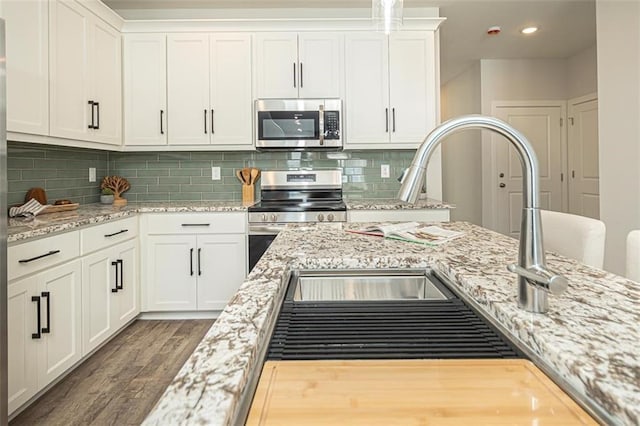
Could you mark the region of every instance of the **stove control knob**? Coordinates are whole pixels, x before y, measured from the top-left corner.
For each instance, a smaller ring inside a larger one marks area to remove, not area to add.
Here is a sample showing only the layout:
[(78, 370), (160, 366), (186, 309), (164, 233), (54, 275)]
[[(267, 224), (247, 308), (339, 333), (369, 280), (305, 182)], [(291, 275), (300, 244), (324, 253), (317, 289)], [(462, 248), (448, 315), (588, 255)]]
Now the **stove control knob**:
[(321, 222), (324, 221), (324, 215), (321, 213), (317, 215), (317, 220)]
[(268, 217), (267, 214), (262, 214), (261, 218), (263, 222), (267, 222), (268, 221)]
[(271, 217), (271, 221), (273, 222), (277, 222), (277, 220), (278, 218), (276, 214), (272, 214)]
[(327, 220), (331, 222), (334, 221), (334, 215), (332, 214), (328, 214), (327, 219)]

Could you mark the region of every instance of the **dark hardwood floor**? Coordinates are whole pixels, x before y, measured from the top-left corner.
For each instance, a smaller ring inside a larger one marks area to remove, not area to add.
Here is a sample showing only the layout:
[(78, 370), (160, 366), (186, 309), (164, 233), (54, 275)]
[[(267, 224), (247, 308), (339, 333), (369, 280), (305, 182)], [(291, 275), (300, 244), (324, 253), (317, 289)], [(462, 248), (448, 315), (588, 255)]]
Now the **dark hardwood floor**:
[(145, 321), (136, 321), (98, 351), (13, 420), (9, 425), (139, 425), (158, 400), (166, 388), (212, 324), (213, 320)]

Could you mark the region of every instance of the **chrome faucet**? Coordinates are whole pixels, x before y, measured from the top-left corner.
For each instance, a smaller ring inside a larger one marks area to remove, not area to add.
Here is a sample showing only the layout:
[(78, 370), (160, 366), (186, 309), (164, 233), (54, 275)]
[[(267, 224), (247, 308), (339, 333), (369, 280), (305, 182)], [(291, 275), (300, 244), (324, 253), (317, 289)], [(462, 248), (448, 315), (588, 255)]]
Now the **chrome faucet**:
[(518, 306), (524, 310), (536, 313), (545, 313), (548, 309), (547, 293), (560, 294), (566, 290), (568, 283), (566, 278), (551, 271), (546, 267), (542, 236), (542, 230), (539, 206), (539, 178), (537, 157), (531, 145), (524, 135), (506, 123), (496, 118), (478, 115), (468, 115), (449, 120), (434, 129), (424, 140), (416, 152), (412, 163), (404, 177), (398, 196), (400, 200), (412, 203), (416, 202), (425, 176), (428, 160), (435, 149), (445, 137), (457, 131), (467, 129), (486, 129), (496, 132), (509, 140), (519, 156), (523, 170), (523, 210), (522, 214), (519, 250), (519, 264), (511, 264), (507, 266), (508, 270), (518, 275)]

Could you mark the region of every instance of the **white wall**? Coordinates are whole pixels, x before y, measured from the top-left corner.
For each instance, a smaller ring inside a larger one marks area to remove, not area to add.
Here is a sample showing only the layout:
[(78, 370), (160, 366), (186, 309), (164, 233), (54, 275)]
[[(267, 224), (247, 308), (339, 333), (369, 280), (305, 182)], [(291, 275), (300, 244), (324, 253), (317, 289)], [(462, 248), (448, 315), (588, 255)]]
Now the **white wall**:
[(571, 99), (597, 92), (597, 50), (596, 45), (586, 49), (567, 59), (567, 98)]
[(599, 110), (600, 200), (601, 219), (605, 222), (607, 229), (605, 256), (605, 269), (624, 275), (625, 265), (625, 238), (630, 229), (640, 229), (640, 1), (619, 1), (597, 0), (596, 7), (598, 55), (597, 62)]
[[(482, 173), (481, 150), (481, 134), (479, 130), (454, 133), (442, 146), (442, 165), (443, 199), (456, 205), (456, 208), (451, 211), (451, 220), (469, 222), (482, 225)], [(442, 106), (442, 121), (464, 114), (477, 114), (481, 112), (480, 83), (480, 63), (477, 62), (465, 71), (449, 81), (441, 88)]]
[[(550, 100), (566, 100), (568, 95), (567, 84), (567, 61), (563, 59), (541, 59), (537, 60), (481, 60), (481, 106), (482, 114), (492, 115), (492, 102), (497, 101), (508, 101), (531, 100), (539, 101)], [(491, 143), (491, 134), (487, 132), (482, 132), (482, 208), (483, 226), (493, 229), (497, 229), (497, 178), (494, 174), (496, 158), (496, 149)]]

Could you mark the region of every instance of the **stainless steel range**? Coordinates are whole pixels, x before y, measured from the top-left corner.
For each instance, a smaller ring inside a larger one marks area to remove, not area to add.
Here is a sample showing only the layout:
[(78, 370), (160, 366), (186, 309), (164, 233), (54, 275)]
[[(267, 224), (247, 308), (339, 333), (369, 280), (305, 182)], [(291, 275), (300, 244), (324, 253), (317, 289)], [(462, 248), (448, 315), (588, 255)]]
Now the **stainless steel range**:
[(262, 173), (260, 185), (261, 191), (261, 201), (248, 208), (249, 216), (249, 261), (251, 270), (280, 231), (289, 223), (342, 222), (346, 222), (346, 206), (342, 198), (342, 170), (331, 170), (266, 171)]

